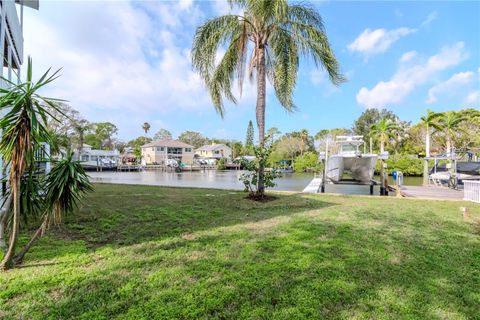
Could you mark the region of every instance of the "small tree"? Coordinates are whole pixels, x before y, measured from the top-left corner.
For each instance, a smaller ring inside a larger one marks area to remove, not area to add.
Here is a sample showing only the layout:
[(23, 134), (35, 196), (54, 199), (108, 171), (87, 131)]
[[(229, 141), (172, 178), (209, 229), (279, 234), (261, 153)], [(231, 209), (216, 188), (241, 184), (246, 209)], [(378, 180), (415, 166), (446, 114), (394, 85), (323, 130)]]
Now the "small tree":
[(153, 138), (153, 140), (168, 140), (172, 139), (172, 135), (171, 132), (166, 129), (161, 128), (161, 129), (156, 132)]
[[(242, 159), (241, 163), (243, 167), (247, 172), (242, 174), (239, 179), (244, 184), (245, 188), (244, 190), (249, 193), (249, 198), (256, 200), (261, 200), (265, 199), (265, 194), (259, 187), (259, 177), (262, 172), (261, 172), (267, 165), (272, 149), (270, 145), (261, 144), (260, 146), (253, 146), (253, 150), (255, 155), (255, 160)], [(276, 171), (268, 171), (263, 173), (264, 185), (265, 188), (271, 188), (276, 185), (274, 181), (277, 177)], [(268, 139), (267, 135), (266, 139)]]

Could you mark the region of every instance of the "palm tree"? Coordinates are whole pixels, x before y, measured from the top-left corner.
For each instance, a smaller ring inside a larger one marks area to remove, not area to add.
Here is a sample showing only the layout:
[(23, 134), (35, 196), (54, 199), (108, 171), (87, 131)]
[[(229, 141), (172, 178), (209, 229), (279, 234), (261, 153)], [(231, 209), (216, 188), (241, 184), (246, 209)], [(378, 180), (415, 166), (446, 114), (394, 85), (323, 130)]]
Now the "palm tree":
[(149, 123), (148, 122), (144, 122), (143, 127), (142, 125), (142, 129), (143, 129), (145, 133), (145, 138), (147, 135), (147, 134), (151, 127)]
[(300, 132), (299, 136), (301, 140), (302, 144), (300, 145), (302, 146), (301, 150), (301, 154), (302, 156), (305, 150), (305, 148), (306, 142), (307, 142), (309, 137), (309, 133), (307, 129), (302, 129)]
[(449, 111), (442, 114), (438, 119), (438, 126), (445, 132), (446, 146), (446, 151), (447, 155), (452, 153), (453, 142), (452, 138), (455, 133), (455, 131), (459, 126), (465, 119), (461, 114), (453, 111)]
[(271, 144), (272, 146), (275, 141), (275, 136), (277, 136), (281, 134), (281, 132), (277, 127), (273, 127), (267, 130), (267, 137), (268, 135), (271, 139)]
[(430, 157), (430, 127), (437, 129), (439, 129), (439, 127), (436, 121), (441, 114), (439, 113), (432, 112), (431, 110), (427, 109), (427, 113), (426, 115), (421, 117), (421, 121), (425, 126), (426, 130), (425, 143), (425, 155), (427, 158)]
[[(313, 6), (306, 4), (288, 4), (287, 0), (266, 1), (250, 0), (229, 0), (231, 9), (238, 8), (243, 14), (230, 14), (211, 19), (197, 29), (192, 46), (192, 61), (194, 69), (198, 72), (209, 90), (213, 104), (219, 114), (224, 115), (224, 98), (236, 103), (236, 99), (232, 92), (233, 80), (237, 79), (241, 95), (245, 75), (247, 71), (247, 49), (252, 48), (248, 64), (248, 72), (251, 82), (255, 77), (257, 88), (256, 117), (259, 134), (259, 143), (262, 148), (265, 142), (266, 81), (269, 80), (281, 105), (288, 111), (292, 111), (296, 108), (292, 95), (295, 87), (299, 64), (299, 56), (311, 57), (316, 66), (324, 67), (333, 83), (337, 85), (345, 80), (339, 70), (339, 65), (330, 46), (321, 17)], [(258, 194), (264, 196), (264, 167), (260, 166), (258, 172)], [(218, 50), (224, 46), (228, 47), (218, 63), (216, 61)]]
[(29, 57), (25, 83), (16, 84), (2, 77), (3, 81), (7, 82), (12, 87), (8, 89), (0, 89), (0, 110), (7, 110), (6, 114), (0, 121), (0, 127), (2, 134), (0, 145), (0, 154), (5, 162), (9, 167), (9, 181), (13, 205), (13, 215), (8, 248), (0, 265), (0, 269), (7, 269), (12, 266), (18, 237), (20, 218), (20, 182), (26, 168), (30, 168), (35, 160), (34, 153), (35, 147), (49, 140), (49, 134), (46, 124), (48, 113), (42, 103), (56, 109), (56, 105), (60, 100), (40, 96), (37, 91), (57, 78), (58, 71), (50, 75), (50, 69), (35, 83), (32, 79), (32, 61)]
[(73, 124), (73, 128), (75, 132), (78, 136), (78, 147), (79, 157), (80, 157), (83, 150), (83, 148), (85, 137), (85, 133), (89, 131), (91, 129), (91, 125), (88, 121), (84, 119), (76, 120)]
[(397, 129), (396, 125), (391, 120), (386, 118), (382, 118), (376, 123), (371, 126), (371, 134), (378, 137), (380, 142), (380, 153), (384, 152), (385, 143), (395, 129)]

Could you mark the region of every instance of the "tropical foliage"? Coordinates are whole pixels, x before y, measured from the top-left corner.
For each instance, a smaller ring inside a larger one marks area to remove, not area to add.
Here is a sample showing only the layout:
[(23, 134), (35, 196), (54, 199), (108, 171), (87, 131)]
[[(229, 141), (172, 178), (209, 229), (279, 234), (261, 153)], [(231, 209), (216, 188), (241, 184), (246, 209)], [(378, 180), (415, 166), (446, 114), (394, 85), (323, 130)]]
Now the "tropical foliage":
[[(24, 83), (16, 84), (4, 79), (11, 88), (5, 89), (0, 89), (0, 110), (7, 110), (6, 114), (0, 121), (0, 127), (2, 134), (0, 145), (0, 154), (8, 169), (8, 185), (7, 196), (0, 214), (0, 236), (2, 240), (0, 244), (4, 244), (4, 235), (8, 225), (8, 244), (1, 263), (0, 268), (9, 269), (15, 264), (20, 263), (33, 242), (52, 222), (59, 223), (63, 214), (70, 212), (75, 208), (82, 194), (92, 189), (87, 176), (79, 164), (72, 161), (73, 153), (70, 152), (64, 160), (60, 161), (44, 179), (44, 174), (37, 163), (51, 160), (40, 155), (48, 154), (44, 148), (47, 144), (51, 145), (59, 131), (65, 133), (66, 129), (52, 123), (56, 120), (55, 115), (59, 115), (65, 118), (69, 116), (61, 111), (66, 109), (58, 106), (61, 100), (41, 96), (38, 91), (56, 79), (58, 71), (53, 73), (49, 70), (41, 76), (37, 83), (32, 80), (32, 62), (29, 57), (28, 62), (26, 79)], [(21, 222), (36, 221), (39, 216), (43, 216), (41, 226), (27, 246), (17, 254), (16, 249)], [(6, 224), (10, 217), (10, 224)]]
[(13, 208), (9, 244), (0, 266), (1, 269), (9, 269), (13, 264), (13, 260), (17, 243), (20, 224), (20, 206), (21, 180), (27, 168), (31, 168), (35, 162), (35, 151), (51, 139), (46, 125), (48, 114), (45, 104), (54, 109), (59, 100), (40, 96), (38, 91), (56, 79), (59, 71), (50, 74), (50, 70), (43, 74), (37, 82), (32, 81), (32, 61), (29, 57), (27, 66), (26, 81), (19, 84), (15, 84), (7, 79), (1, 78), (11, 87), (7, 89), (0, 89), (0, 110), (7, 110), (6, 114), (0, 121), (0, 128), (2, 132), (0, 144), (0, 154), (4, 162), (9, 168), (8, 182), (10, 186)]
[[(55, 163), (52, 170), (46, 176), (44, 180), (36, 180), (33, 184), (37, 186), (35, 188), (29, 187), (37, 192), (31, 193), (37, 198), (33, 199), (30, 196), (30, 205), (35, 207), (28, 210), (34, 210), (37, 216), (41, 211), (41, 224), (30, 240), (18, 254), (14, 258), (14, 264), (20, 264), (23, 260), (25, 255), (37, 239), (44, 234), (51, 225), (58, 225), (62, 223), (65, 215), (73, 213), (78, 207), (81, 200), (87, 192), (93, 191), (93, 187), (88, 177), (79, 161), (73, 161), (73, 152), (69, 151), (63, 159)], [(31, 212), (25, 209), (24, 214)]]

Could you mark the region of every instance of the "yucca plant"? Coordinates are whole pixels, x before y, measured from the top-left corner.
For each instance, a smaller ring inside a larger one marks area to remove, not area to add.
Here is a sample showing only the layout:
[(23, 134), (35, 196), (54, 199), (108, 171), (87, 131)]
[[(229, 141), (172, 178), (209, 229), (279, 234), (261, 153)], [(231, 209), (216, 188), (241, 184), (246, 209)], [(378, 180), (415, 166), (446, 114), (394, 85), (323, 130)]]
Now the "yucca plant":
[(36, 240), (43, 235), (50, 225), (59, 225), (63, 220), (65, 215), (72, 213), (77, 208), (82, 197), (88, 192), (93, 191), (93, 187), (89, 180), (88, 176), (81, 165), (80, 161), (73, 161), (73, 151), (68, 151), (67, 155), (61, 160), (55, 163), (51, 171), (47, 174), (44, 185), (45, 187), (44, 206), (45, 210), (43, 214), (40, 227), (36, 231), (31, 239), (13, 260), (16, 265), (22, 262), (25, 255)]
[(58, 71), (50, 73), (50, 69), (42, 75), (38, 81), (34, 82), (32, 78), (32, 59), (28, 58), (26, 81), (19, 84), (14, 83), (4, 78), (0, 78), (11, 87), (7, 89), (0, 89), (0, 110), (5, 110), (6, 114), (0, 121), (0, 128), (2, 132), (0, 144), (0, 154), (5, 164), (9, 166), (8, 179), (13, 206), (13, 212), (8, 247), (0, 265), (0, 269), (7, 269), (12, 266), (18, 237), (20, 221), (20, 183), (26, 169), (32, 167), (35, 160), (35, 146), (49, 141), (50, 137), (46, 125), (48, 113), (44, 105), (54, 108), (60, 100), (40, 96), (38, 91), (53, 81), (58, 77)]
[[(345, 80), (340, 71), (339, 65), (331, 48), (325, 30), (321, 16), (313, 6), (305, 3), (297, 4), (289, 4), (287, 0), (272, 0), (268, 1), (250, 0), (229, 0), (232, 9), (240, 9), (241, 15), (229, 14), (209, 20), (196, 30), (192, 47), (192, 64), (205, 83), (217, 112), (223, 116), (224, 112), (223, 98), (237, 103), (232, 91), (233, 82), (237, 79), (241, 94), (245, 75), (248, 73), (250, 80), (256, 78), (257, 90), (256, 117), (259, 134), (259, 143), (262, 148), (265, 138), (266, 81), (269, 80), (282, 107), (289, 111), (294, 111), (293, 93), (296, 83), (300, 57), (311, 58), (317, 67), (324, 67), (332, 83), (337, 85)], [(258, 194), (264, 194), (264, 168), (261, 164), (258, 174)], [(218, 52), (225, 46), (227, 50), (216, 64)]]

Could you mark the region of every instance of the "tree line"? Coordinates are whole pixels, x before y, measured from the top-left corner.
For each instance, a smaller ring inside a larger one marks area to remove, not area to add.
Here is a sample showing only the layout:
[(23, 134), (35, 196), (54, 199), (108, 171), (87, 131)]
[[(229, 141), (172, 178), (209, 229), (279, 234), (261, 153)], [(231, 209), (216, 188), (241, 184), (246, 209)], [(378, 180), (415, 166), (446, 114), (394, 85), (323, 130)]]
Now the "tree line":
[(366, 144), (365, 151), (374, 153), (389, 152), (391, 159), (390, 163), (395, 166), (397, 162), (407, 164), (401, 167), (406, 171), (411, 170), (410, 174), (422, 174), (421, 161), (413, 160), (434, 155), (446, 155), (454, 152), (461, 155), (466, 154), (474, 155), (480, 153), (480, 111), (472, 108), (468, 108), (457, 111), (435, 112), (428, 110), (416, 124), (401, 119), (393, 112), (386, 109), (367, 109), (354, 122), (351, 128), (337, 128), (320, 130), (314, 135), (305, 129), (280, 135), (277, 128), (271, 128), (268, 132), (276, 132), (277, 138), (271, 137), (272, 152), (270, 156), (269, 166), (276, 166), (282, 160), (291, 160), (296, 171), (301, 171), (319, 169), (318, 152), (326, 150), (327, 144), (330, 153), (337, 151), (334, 142), (337, 136), (348, 135), (363, 135)]

